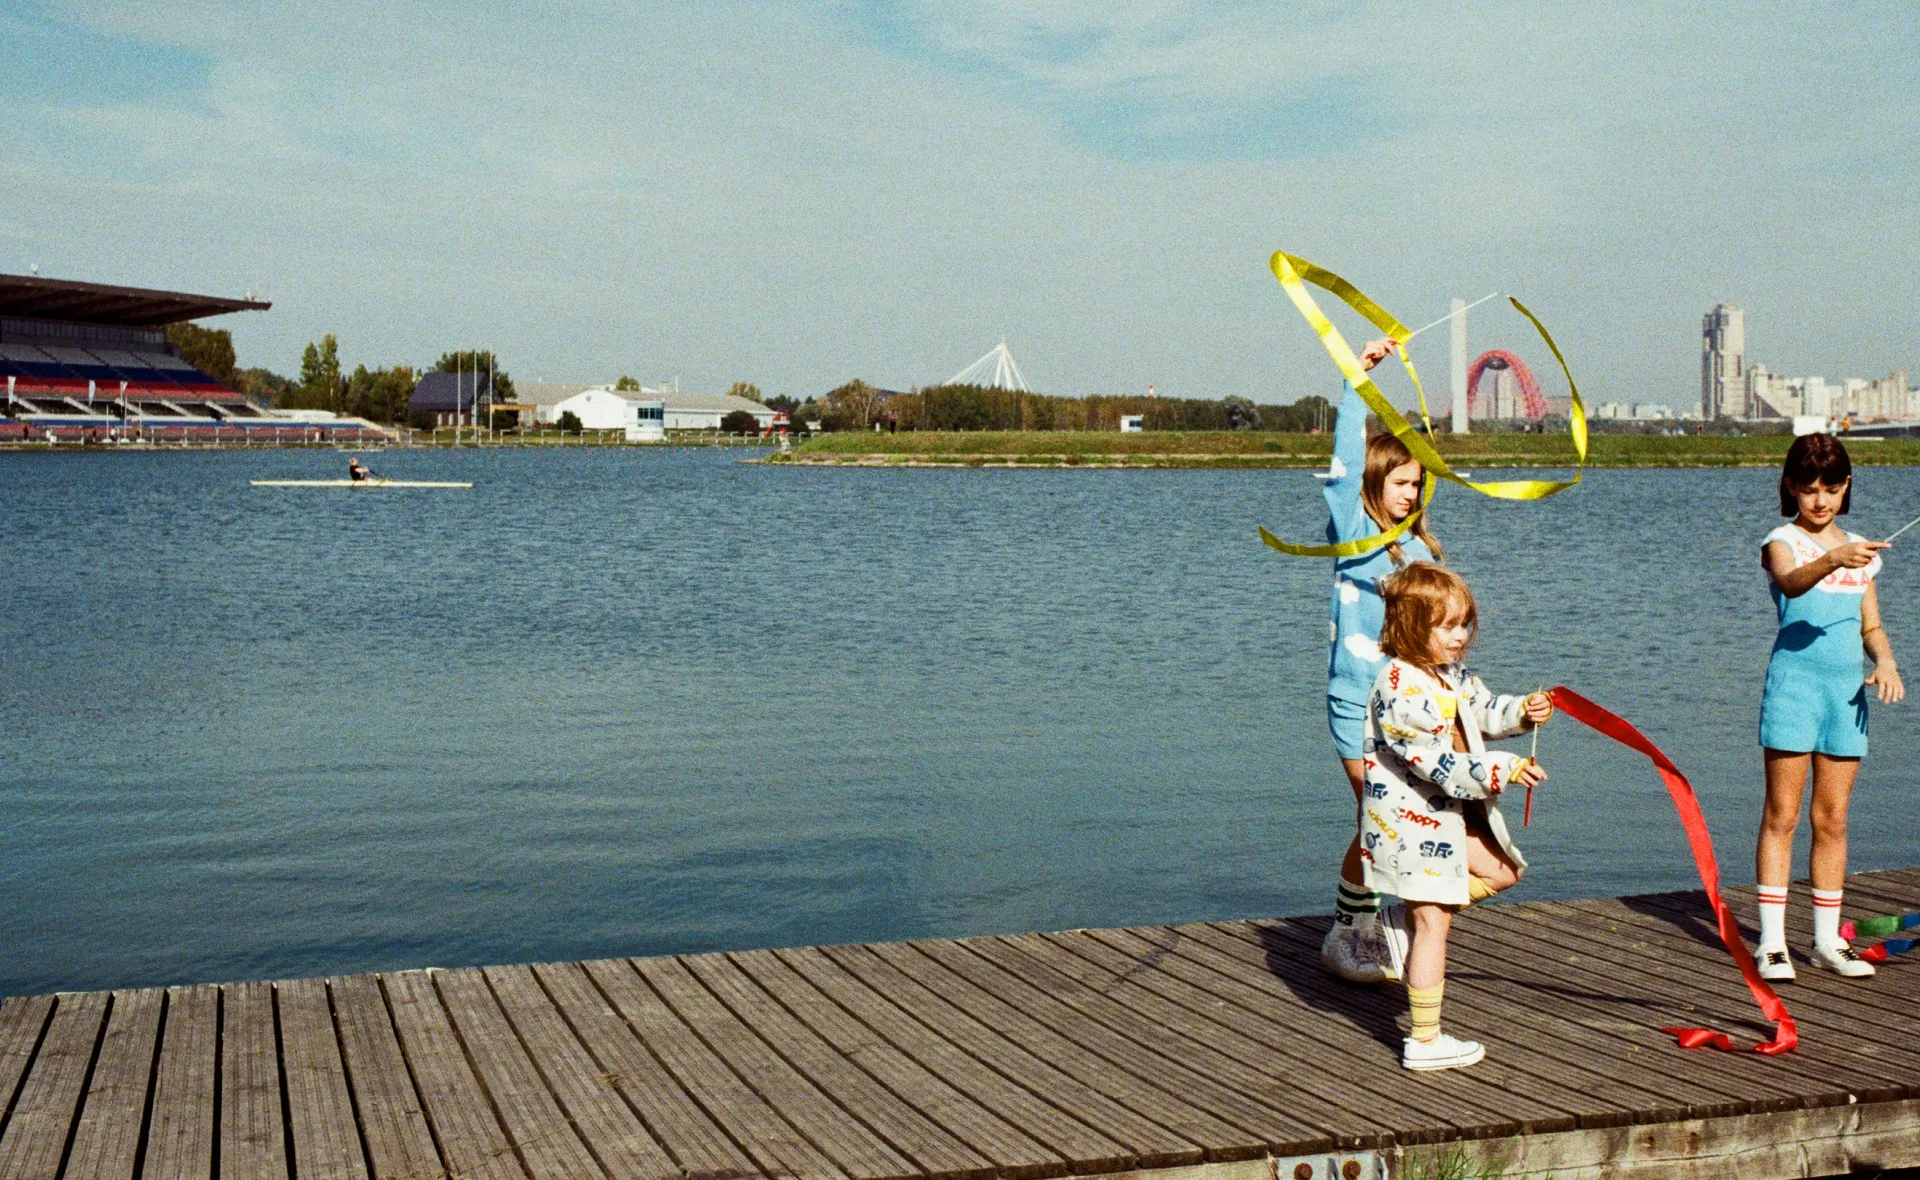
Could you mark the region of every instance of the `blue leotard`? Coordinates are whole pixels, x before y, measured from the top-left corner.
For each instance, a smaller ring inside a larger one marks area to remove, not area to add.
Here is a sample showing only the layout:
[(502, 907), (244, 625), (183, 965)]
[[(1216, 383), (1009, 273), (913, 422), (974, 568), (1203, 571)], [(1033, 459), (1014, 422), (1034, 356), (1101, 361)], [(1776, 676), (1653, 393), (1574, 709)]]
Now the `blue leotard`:
[[(1363, 555), (1335, 560), (1331, 609), (1328, 699), (1330, 729), (1340, 758), (1362, 759), (1366, 709), (1376, 676), (1387, 661), (1378, 644), (1384, 617), (1384, 605), (1377, 587), (1378, 581), (1397, 567), (1389, 551), (1383, 546)], [(1347, 383), (1336, 421), (1331, 476), (1322, 490), (1330, 513), (1326, 536), (1331, 543), (1358, 540), (1378, 534), (1382, 529), (1366, 512), (1361, 495), (1366, 457), (1366, 405)], [(1432, 561), (1432, 553), (1419, 537), (1408, 534), (1400, 542), (1404, 562)]]
[[(1863, 669), (1862, 600), (1882, 564), (1878, 556), (1864, 569), (1837, 569), (1799, 597), (1788, 597), (1769, 579), (1780, 625), (1768, 667), (1762, 704), (1759, 739), (1762, 747), (1794, 753), (1817, 752), (1837, 757), (1864, 757), (1868, 747), (1868, 708)], [(1790, 547), (1796, 568), (1824, 555), (1825, 547), (1791, 522), (1769, 533), (1761, 548), (1778, 541)], [(1864, 538), (1848, 532), (1850, 542)]]

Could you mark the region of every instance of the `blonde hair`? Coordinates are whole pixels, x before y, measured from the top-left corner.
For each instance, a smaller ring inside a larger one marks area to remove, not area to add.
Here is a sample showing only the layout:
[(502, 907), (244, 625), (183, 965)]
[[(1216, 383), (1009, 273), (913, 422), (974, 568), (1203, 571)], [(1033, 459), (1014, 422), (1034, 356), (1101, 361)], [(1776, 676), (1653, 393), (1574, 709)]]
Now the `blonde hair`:
[[(1367, 440), (1360, 498), (1364, 509), (1382, 531), (1390, 530), (1400, 522), (1390, 518), (1383, 501), (1385, 479), (1392, 470), (1414, 461), (1412, 454), (1401, 440), (1390, 432), (1381, 431)], [(1428, 516), (1417, 501), (1413, 511), (1419, 514), (1408, 533), (1425, 543), (1436, 563), (1444, 561), (1444, 549), (1428, 530)], [(1406, 565), (1400, 541), (1396, 540), (1386, 547), (1395, 567)]]
[(1468, 646), (1477, 635), (1477, 605), (1468, 584), (1457, 574), (1432, 562), (1415, 562), (1381, 579), (1378, 585), (1386, 610), (1379, 643), (1383, 653), (1431, 672), (1433, 668), (1432, 634), (1448, 619), (1460, 613), (1469, 629)]

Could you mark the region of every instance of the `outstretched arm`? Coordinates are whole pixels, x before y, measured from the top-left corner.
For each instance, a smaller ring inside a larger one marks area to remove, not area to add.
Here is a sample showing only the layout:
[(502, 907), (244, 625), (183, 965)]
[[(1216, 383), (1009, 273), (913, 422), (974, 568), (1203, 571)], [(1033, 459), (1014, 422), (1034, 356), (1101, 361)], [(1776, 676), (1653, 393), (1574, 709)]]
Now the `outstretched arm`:
[(1891, 547), (1889, 542), (1871, 541), (1849, 542), (1835, 547), (1821, 556), (1803, 565), (1795, 566), (1792, 550), (1785, 542), (1773, 541), (1764, 545), (1763, 564), (1774, 582), (1786, 597), (1795, 598), (1805, 594), (1828, 575), (1841, 568), (1858, 569), (1871, 564), (1879, 550)]
[(1482, 754), (1454, 751), (1451, 740), (1452, 722), (1441, 715), (1429, 692), (1419, 689), (1387, 696), (1376, 690), (1373, 700), (1378, 738), (1412, 773), (1456, 798), (1476, 800), (1497, 796), (1512, 780), (1520, 756), (1500, 750)]

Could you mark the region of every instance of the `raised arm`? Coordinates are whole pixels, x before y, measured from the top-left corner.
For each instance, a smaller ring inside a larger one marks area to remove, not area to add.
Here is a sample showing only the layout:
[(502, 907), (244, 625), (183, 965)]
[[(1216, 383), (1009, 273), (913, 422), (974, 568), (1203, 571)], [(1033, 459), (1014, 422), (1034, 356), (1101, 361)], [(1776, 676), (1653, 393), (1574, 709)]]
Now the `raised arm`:
[(1795, 567), (1791, 546), (1782, 541), (1769, 541), (1763, 549), (1763, 564), (1772, 579), (1786, 597), (1797, 598), (1810, 590), (1828, 575), (1841, 568), (1858, 569), (1871, 565), (1878, 551), (1890, 547), (1890, 542), (1874, 541), (1849, 542), (1835, 547), (1814, 560)]
[[(1361, 495), (1365, 467), (1367, 407), (1350, 382), (1343, 382), (1343, 396), (1338, 408), (1335, 426), (1332, 474), (1323, 487), (1323, 494), (1328, 505), (1335, 541), (1356, 540), (1378, 533), (1381, 528), (1366, 514)], [(1368, 342), (1358, 356), (1362, 369), (1369, 370), (1398, 346), (1390, 337)]]

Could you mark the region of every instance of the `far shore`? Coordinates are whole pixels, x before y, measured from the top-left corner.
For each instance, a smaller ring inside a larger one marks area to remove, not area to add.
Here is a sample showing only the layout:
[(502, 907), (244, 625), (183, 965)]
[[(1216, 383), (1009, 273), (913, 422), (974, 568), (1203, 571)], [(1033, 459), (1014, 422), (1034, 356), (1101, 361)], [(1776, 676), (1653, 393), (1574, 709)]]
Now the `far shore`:
[[(1258, 432), (982, 432), (838, 433), (817, 436), (755, 462), (791, 466), (1042, 468), (1325, 468), (1331, 457), (1331, 435)], [(1590, 435), (1586, 467), (1599, 468), (1778, 467), (1792, 439), (1787, 434), (1671, 436), (1613, 433)], [(1454, 465), (1470, 468), (1571, 467), (1578, 462), (1570, 436), (1559, 434), (1493, 433), (1436, 436), (1437, 450)], [(1844, 438), (1857, 465), (1920, 465), (1920, 439)]]

